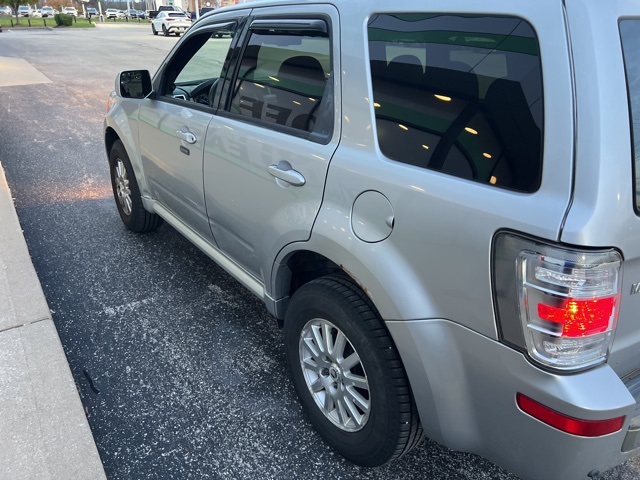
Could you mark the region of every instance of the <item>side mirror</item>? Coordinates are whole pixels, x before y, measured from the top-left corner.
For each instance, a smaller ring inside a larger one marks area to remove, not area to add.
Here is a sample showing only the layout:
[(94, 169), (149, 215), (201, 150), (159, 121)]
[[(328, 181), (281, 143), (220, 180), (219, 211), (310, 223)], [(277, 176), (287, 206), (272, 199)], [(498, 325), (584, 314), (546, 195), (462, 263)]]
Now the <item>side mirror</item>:
[(124, 98), (134, 98), (141, 99), (147, 97), (152, 91), (151, 77), (148, 70), (133, 70), (131, 71), (124, 71), (119, 73), (116, 78), (116, 91), (118, 95)]

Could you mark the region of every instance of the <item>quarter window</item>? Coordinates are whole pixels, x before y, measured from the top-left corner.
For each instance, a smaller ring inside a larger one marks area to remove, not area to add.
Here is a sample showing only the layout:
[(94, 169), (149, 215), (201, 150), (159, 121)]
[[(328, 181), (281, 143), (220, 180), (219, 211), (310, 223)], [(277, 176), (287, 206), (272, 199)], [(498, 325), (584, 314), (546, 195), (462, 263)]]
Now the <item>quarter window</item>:
[(519, 18), (444, 14), (379, 14), (370, 19), (368, 31), (373, 98), (379, 146), (384, 155), (394, 160), (490, 185), (526, 192), (533, 192), (539, 188), (542, 168), (543, 104), (542, 81), (538, 42), (534, 30), (526, 21)]
[(271, 28), (267, 29), (252, 30), (243, 54), (231, 99), (230, 111), (246, 118), (280, 127), (286, 132), (325, 138), (332, 131), (333, 125), (331, 85), (331, 60), (329, 35), (320, 31), (300, 31)]

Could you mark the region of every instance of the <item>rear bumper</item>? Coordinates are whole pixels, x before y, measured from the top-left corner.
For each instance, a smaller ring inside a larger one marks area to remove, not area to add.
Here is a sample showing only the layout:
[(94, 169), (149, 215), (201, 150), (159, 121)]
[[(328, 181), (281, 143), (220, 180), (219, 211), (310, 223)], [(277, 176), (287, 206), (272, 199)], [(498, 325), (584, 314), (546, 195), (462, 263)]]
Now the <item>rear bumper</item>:
[[(574, 375), (558, 375), (541, 370), (528, 362), (524, 355), (493, 340), (446, 320), (386, 322), (405, 365), (427, 437), (456, 450), (472, 452), (485, 457), (526, 479), (585, 479), (594, 469), (602, 472), (623, 462), (638, 452), (635, 441), (640, 435), (628, 430), (636, 410), (636, 399), (608, 364)], [(592, 438), (579, 437), (559, 431), (522, 412), (516, 404), (516, 396), (519, 392), (565, 415), (586, 420), (603, 420), (621, 416), (627, 417), (621, 430), (608, 435)]]
[(185, 32), (191, 25), (189, 24), (187, 25), (171, 25), (167, 27), (167, 30), (171, 33), (173, 33), (177, 31), (180, 32)]

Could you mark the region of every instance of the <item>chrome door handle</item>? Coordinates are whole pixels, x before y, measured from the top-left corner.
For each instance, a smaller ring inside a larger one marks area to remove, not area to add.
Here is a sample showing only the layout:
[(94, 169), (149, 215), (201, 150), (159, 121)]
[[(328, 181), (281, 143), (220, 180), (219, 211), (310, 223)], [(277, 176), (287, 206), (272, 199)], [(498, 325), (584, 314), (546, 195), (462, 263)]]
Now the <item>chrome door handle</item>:
[(305, 185), (306, 181), (305, 177), (299, 172), (293, 169), (289, 163), (285, 161), (282, 161), (277, 164), (270, 165), (268, 168), (268, 172), (277, 179), (285, 182), (290, 185), (299, 187)]
[(176, 133), (177, 137), (189, 144), (194, 144), (197, 140), (195, 135), (189, 131), (187, 130), (186, 132), (181, 130), (177, 130)]

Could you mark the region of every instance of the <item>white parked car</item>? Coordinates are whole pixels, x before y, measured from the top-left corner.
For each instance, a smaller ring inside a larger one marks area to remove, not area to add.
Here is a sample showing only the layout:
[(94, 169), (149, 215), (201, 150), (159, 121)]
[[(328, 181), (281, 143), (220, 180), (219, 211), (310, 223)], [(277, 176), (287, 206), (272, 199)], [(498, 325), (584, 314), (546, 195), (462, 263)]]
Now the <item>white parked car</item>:
[(4, 15), (9, 16), (13, 15), (13, 11), (12, 11), (11, 7), (7, 6), (0, 6), (0, 15)]
[(38, 18), (42, 18), (42, 13), (40, 9), (36, 9), (38, 10), (33, 10), (31, 14), (31, 17)]
[(77, 18), (78, 14), (77, 9), (74, 7), (64, 7), (62, 10), (62, 14), (71, 15)]
[(191, 20), (186, 14), (172, 11), (161, 11), (151, 22), (152, 31), (154, 35), (157, 35), (160, 30), (166, 36), (174, 32), (177, 37), (191, 26)]
[(18, 16), (28, 17), (32, 16), (33, 11), (30, 6), (26, 5), (22, 5), (18, 7)]
[(54, 7), (46, 6), (41, 9), (41, 13), (42, 17), (53, 17), (55, 13), (55, 12), (53, 8)]
[(119, 15), (119, 13), (117, 9), (110, 8), (105, 10), (105, 18), (107, 19), (109, 19), (114, 18), (112, 19), (120, 18)]

